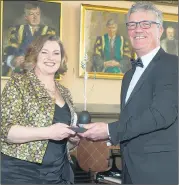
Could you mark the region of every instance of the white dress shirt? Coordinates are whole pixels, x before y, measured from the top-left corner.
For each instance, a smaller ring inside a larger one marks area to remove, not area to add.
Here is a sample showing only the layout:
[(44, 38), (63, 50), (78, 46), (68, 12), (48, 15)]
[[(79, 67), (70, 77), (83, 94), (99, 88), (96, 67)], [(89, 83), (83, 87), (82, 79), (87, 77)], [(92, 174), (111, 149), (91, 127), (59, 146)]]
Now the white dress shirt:
[(114, 43), (116, 38), (116, 36), (110, 37), (108, 35), (110, 46), (112, 49), (114, 47)]
[(132, 78), (130, 83), (128, 89), (126, 97), (125, 102), (126, 103), (130, 96), (134, 88), (141, 76), (145, 70), (156, 54), (159, 51), (160, 47), (159, 45), (158, 47), (153, 50), (149, 53), (141, 57), (141, 59), (143, 63), (144, 67), (143, 68), (138, 66), (137, 66)]
[[(143, 63), (144, 67), (143, 68), (138, 66), (137, 66), (132, 78), (130, 83), (128, 89), (126, 97), (125, 102), (126, 103), (132, 92), (134, 88), (141, 76), (145, 70), (156, 54), (158, 52), (160, 48), (160, 46), (159, 46), (153, 50), (149, 53), (141, 57), (141, 59)], [(109, 128), (108, 127), (108, 123), (107, 125), (107, 129), (109, 137), (110, 140)], [(108, 141), (107, 144), (108, 146), (111, 145), (110, 141)]]

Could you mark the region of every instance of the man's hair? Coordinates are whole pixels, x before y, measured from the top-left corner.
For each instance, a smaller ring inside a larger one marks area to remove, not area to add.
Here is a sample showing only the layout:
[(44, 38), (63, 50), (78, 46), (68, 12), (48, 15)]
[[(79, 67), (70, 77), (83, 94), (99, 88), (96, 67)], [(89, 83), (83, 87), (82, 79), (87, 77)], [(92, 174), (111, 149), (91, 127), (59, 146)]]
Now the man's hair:
[(40, 52), (44, 45), (47, 41), (55, 41), (59, 44), (61, 52), (61, 63), (59, 68), (56, 74), (64, 74), (67, 70), (67, 57), (66, 52), (63, 45), (58, 36), (54, 35), (43, 35), (39, 36), (34, 40), (32, 42), (29, 46), (27, 50), (27, 52), (25, 56), (25, 60), (23, 64), (22, 63), (22, 67), (25, 73), (26, 72), (31, 70), (36, 66), (37, 62), (37, 58)]
[(151, 12), (156, 15), (156, 20), (159, 24), (160, 22), (160, 25), (163, 25), (163, 17), (162, 12), (158, 9), (156, 7), (152, 2), (146, 1), (142, 1), (140, 2), (141, 1), (137, 2), (134, 4), (132, 6), (129, 10), (127, 14), (127, 21), (128, 21), (131, 14), (135, 12), (142, 11), (147, 11)]
[(28, 15), (30, 10), (32, 9), (36, 9), (39, 8), (40, 9), (39, 3), (35, 2), (29, 2), (25, 4), (24, 11), (25, 15)]
[(168, 29), (173, 29), (175, 32), (175, 28), (173, 26), (169, 26), (165, 29), (167, 30)]
[(107, 27), (111, 25), (115, 25), (113, 24), (117, 25), (117, 22), (113, 19), (109, 19), (106, 24)]

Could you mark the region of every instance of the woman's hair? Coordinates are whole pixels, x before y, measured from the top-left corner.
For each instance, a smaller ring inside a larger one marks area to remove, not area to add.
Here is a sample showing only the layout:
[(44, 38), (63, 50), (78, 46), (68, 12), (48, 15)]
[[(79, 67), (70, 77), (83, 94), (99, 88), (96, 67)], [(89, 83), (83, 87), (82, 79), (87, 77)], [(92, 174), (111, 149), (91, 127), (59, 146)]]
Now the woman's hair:
[(55, 41), (59, 44), (61, 52), (61, 63), (59, 68), (57, 72), (56, 71), (56, 75), (60, 74), (63, 75), (67, 70), (67, 58), (65, 50), (63, 45), (58, 36), (52, 35), (41, 35), (43, 36), (39, 36), (34, 40), (32, 42), (29, 46), (26, 53), (25, 58), (25, 60), (23, 64), (22, 63), (22, 67), (25, 73), (26, 72), (31, 70), (36, 66), (37, 62), (37, 58), (40, 52), (44, 45), (47, 41)]

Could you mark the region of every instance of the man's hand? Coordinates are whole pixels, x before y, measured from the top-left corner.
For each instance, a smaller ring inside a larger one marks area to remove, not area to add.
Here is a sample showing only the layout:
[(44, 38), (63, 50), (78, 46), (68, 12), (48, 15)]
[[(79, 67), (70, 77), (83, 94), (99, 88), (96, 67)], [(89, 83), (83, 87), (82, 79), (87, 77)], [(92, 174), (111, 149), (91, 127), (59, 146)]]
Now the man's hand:
[(114, 60), (112, 60), (104, 62), (104, 67), (115, 67), (115, 66), (119, 67), (120, 66), (119, 62), (118, 62)]
[(25, 57), (23, 56), (18, 56), (14, 58), (13, 64), (15, 67), (19, 67), (24, 61)]
[(107, 128), (108, 125), (106, 123), (100, 122), (95, 122), (97, 123), (84, 124), (83, 127), (89, 130), (85, 131), (87, 132), (81, 133), (76, 133), (82, 137), (95, 141), (100, 140), (107, 140), (109, 138)]
[(80, 141), (80, 137), (78, 135), (74, 135), (74, 136), (69, 137), (69, 141), (74, 144), (78, 145)]

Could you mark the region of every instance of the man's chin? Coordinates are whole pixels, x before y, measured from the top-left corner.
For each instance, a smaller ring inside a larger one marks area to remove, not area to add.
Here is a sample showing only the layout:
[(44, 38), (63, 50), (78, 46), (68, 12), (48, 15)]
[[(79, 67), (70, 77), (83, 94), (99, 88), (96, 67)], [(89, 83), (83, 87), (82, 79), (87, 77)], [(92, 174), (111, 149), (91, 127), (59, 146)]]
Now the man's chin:
[(29, 25), (33, 26), (34, 26), (34, 27), (39, 25), (41, 23), (33, 23)]

